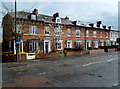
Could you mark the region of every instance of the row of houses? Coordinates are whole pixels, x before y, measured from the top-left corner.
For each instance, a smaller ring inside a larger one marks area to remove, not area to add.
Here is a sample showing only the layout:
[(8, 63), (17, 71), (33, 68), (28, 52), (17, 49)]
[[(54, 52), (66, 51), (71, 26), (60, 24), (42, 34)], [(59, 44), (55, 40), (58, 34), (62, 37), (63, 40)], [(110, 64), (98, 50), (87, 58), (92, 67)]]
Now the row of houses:
[[(68, 48), (75, 47), (81, 47), (87, 49), (88, 47), (97, 48), (100, 46), (117, 45), (116, 39), (118, 38), (118, 30), (115, 29), (111, 26), (107, 26), (102, 23), (102, 21), (98, 21), (95, 23), (88, 22), (84, 22), (79, 20), (73, 21), (68, 18), (70, 17), (61, 18), (58, 12), (54, 14), (51, 16), (43, 15), (38, 13), (38, 9), (34, 9), (34, 10), (32, 13), (28, 12), (18, 11), (16, 14), (17, 20), (15, 26), (15, 12), (11, 12), (7, 14), (4, 16), (2, 25), (3, 27), (3, 52), (10, 51), (12, 51), (15, 55), (16, 51), (16, 38), (17, 36), (17, 41), (19, 41), (19, 52), (40, 52), (47, 53), (55, 50), (58, 51), (63, 51), (67, 46)], [(16, 30), (15, 28), (16, 26)]]

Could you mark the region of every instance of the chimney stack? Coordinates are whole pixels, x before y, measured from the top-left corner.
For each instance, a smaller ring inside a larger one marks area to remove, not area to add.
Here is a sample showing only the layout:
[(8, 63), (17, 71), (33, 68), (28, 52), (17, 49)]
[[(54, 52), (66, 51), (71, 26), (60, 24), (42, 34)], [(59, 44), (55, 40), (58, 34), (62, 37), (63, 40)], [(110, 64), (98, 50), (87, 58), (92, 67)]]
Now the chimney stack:
[(98, 26), (99, 25), (102, 24), (102, 21), (97, 21)]
[(112, 29), (112, 26), (108, 26), (108, 29)]
[(53, 17), (59, 17), (59, 13), (58, 12), (54, 14), (53, 13)]
[(37, 15), (38, 15), (38, 9), (34, 9), (33, 13)]
[(103, 28), (106, 29), (106, 26), (104, 24)]
[(69, 20), (69, 16), (68, 18), (66, 15), (65, 20)]
[(90, 27), (93, 27), (95, 25), (92, 23), (88, 25), (92, 26)]

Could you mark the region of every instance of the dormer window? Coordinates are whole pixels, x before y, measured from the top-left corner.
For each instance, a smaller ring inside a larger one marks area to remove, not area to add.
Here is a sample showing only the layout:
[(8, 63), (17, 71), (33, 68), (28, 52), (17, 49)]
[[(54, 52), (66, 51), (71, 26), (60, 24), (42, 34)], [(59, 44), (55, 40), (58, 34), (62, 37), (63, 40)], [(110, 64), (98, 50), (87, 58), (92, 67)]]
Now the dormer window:
[(56, 23), (61, 23), (61, 18), (57, 17), (56, 18)]
[(76, 22), (76, 25), (80, 25), (80, 21), (78, 19)]
[(31, 14), (31, 20), (36, 20), (37, 17), (35, 16), (37, 15)]

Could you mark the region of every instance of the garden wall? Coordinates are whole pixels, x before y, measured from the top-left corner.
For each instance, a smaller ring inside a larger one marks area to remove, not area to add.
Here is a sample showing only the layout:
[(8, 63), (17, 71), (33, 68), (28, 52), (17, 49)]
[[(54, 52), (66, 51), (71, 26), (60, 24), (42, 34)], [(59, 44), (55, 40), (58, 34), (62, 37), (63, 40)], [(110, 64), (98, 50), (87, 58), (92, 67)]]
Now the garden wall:
[(70, 51), (72, 52), (68, 52), (67, 51), (66, 56), (78, 55), (82, 55), (86, 53), (83, 51)]
[(106, 52), (113, 52), (117, 51), (117, 48), (110, 48), (106, 50), (104, 51)]
[[(2, 55), (2, 61), (5, 62), (15, 62), (16, 60), (16, 55), (9, 55), (6, 54)], [(25, 61), (26, 59), (26, 54), (20, 54), (22, 55), (18, 55), (18, 61)]]
[(90, 54), (93, 54), (104, 53), (104, 49), (100, 49), (96, 50), (90, 50)]
[(54, 57), (59, 57), (59, 53), (60, 55), (59, 51), (58, 53), (36, 53), (35, 58), (37, 59), (44, 58), (42, 59)]

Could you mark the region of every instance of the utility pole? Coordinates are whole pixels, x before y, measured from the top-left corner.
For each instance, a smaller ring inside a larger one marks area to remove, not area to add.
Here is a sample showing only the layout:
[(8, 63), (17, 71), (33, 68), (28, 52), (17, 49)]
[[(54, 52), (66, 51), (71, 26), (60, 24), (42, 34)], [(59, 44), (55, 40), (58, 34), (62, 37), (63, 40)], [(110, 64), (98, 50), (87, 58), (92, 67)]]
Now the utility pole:
[(18, 42), (17, 38), (17, 34), (16, 23), (16, 18), (17, 20), (16, 16), (17, 10), (17, 5), (16, 0), (15, 1), (15, 35), (16, 33), (15, 37), (15, 41), (16, 53), (16, 61), (18, 61), (18, 48), (16, 44), (17, 40)]

